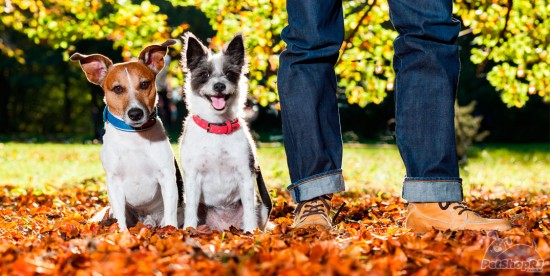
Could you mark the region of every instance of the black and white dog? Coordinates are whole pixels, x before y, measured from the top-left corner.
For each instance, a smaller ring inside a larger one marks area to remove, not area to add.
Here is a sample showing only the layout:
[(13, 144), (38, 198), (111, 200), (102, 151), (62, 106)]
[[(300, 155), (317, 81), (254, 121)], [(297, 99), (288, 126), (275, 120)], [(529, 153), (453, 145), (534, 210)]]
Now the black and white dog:
[(251, 232), (257, 228), (264, 231), (272, 205), (256, 159), (256, 149), (247, 125), (242, 118), (248, 87), (245, 75), (248, 71), (244, 43), (242, 35), (236, 35), (221, 53), (213, 54), (192, 33), (187, 33), (184, 38), (184, 46), (182, 54), (182, 65), (185, 75), (185, 97), (189, 114), (184, 123), (184, 130), (180, 140), (181, 161), (184, 174), (185, 198), (186, 205), (185, 212), (184, 227), (194, 227), (205, 224), (216, 230), (227, 230), (232, 225)]

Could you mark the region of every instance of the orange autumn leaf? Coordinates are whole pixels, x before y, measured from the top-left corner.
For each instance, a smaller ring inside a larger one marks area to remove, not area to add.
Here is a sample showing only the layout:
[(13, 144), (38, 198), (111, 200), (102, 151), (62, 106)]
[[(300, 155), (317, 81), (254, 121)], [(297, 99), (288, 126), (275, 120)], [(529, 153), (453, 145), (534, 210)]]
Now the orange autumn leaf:
[[(403, 228), (405, 204), (399, 197), (363, 191), (349, 191), (335, 196), (335, 203), (347, 203), (340, 213), (338, 223), (330, 230), (292, 229), (292, 211), (295, 206), (287, 192), (275, 191), (274, 208), (271, 219), (273, 229), (265, 232), (246, 233), (234, 227), (225, 232), (213, 231), (207, 226), (185, 229), (170, 227), (150, 227), (140, 223), (126, 230), (120, 230), (117, 223), (90, 223), (86, 221), (107, 204), (105, 195), (97, 189), (83, 187), (61, 188), (56, 195), (36, 194), (30, 189), (22, 193), (10, 193), (14, 187), (6, 186), (0, 190), (0, 218), (0, 274), (31, 275), (36, 274), (71, 275), (109, 274), (134, 275), (169, 274), (182, 275), (363, 275), (465, 275), (488, 272), (481, 269), (481, 264), (494, 237), (484, 233), (473, 231), (432, 231), (420, 236)], [(499, 237), (518, 245), (536, 245), (535, 250), (548, 264), (550, 257), (550, 241), (548, 229), (548, 196), (529, 193), (518, 193), (498, 199), (500, 203), (482, 199), (488, 197), (483, 194), (479, 197), (470, 199), (470, 207), (490, 217), (513, 218), (520, 214), (530, 223), (518, 223), (513, 230), (498, 233)], [(491, 274), (517, 274), (520, 270), (493, 270)], [(542, 273), (550, 273), (550, 267), (544, 266)], [(524, 202), (517, 207), (515, 202)]]

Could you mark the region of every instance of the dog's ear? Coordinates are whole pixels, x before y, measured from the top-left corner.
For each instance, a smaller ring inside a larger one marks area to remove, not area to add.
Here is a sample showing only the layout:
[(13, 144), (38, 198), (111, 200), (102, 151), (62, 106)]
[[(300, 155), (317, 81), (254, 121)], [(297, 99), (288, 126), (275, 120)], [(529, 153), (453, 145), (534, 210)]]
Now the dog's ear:
[(110, 59), (100, 54), (84, 55), (78, 53), (74, 53), (70, 58), (71, 61), (79, 61), (80, 65), (86, 76), (89, 82), (101, 86), (109, 68), (113, 64)]
[(197, 68), (202, 59), (208, 56), (208, 50), (191, 32), (187, 32), (184, 37), (184, 45), (182, 55), (182, 65), (187, 72), (191, 71)]
[(147, 66), (156, 74), (162, 70), (165, 65), (164, 57), (168, 50), (168, 48), (176, 43), (176, 41), (172, 39), (169, 39), (163, 43), (159, 45), (160, 44), (151, 45), (146, 47), (140, 52), (138, 60), (143, 63)]
[(234, 64), (240, 66), (244, 66), (245, 64), (245, 49), (244, 40), (242, 34), (238, 34), (234, 36), (234, 37), (228, 44), (224, 52), (224, 55), (228, 57), (230, 60), (231, 64)]

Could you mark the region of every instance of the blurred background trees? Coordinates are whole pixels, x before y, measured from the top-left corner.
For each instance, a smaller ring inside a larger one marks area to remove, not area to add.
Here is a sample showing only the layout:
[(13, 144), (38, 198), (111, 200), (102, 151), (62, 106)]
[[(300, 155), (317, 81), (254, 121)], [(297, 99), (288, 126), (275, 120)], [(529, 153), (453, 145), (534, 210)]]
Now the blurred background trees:
[[(250, 101), (259, 106), (259, 116), (252, 126), (267, 140), (280, 132), (277, 101), (276, 78), (279, 54), (285, 47), (279, 36), (287, 21), (284, 0), (197, 0), (141, 1), (119, 0), (36, 1), (0, 0), (0, 133), (7, 135), (24, 134), (43, 135), (56, 134), (69, 135), (78, 134), (84, 137), (100, 137), (102, 126), (100, 112), (102, 108), (102, 90), (86, 83), (77, 65), (66, 61), (73, 52), (91, 53), (100, 52), (117, 61), (127, 60), (138, 53), (144, 45), (179, 37), (186, 31), (192, 31), (213, 49), (218, 49), (237, 32), (245, 34), (250, 63)], [(462, 68), (458, 97), (459, 105), (466, 105), (475, 99), (477, 104), (470, 114), (483, 116), (479, 131), (489, 130), (491, 134), (486, 141), (512, 142), (549, 141), (550, 62), (550, 3), (545, 0), (516, 1), (508, 0), (456, 0), (455, 15), (464, 24), (460, 39)], [(392, 43), (397, 34), (389, 21), (387, 1), (379, 0), (344, 1), (346, 37), (336, 69), (340, 89), (339, 93), (343, 131), (356, 133), (358, 138), (379, 140), (392, 135), (388, 122), (393, 116), (393, 96)], [(177, 94), (184, 78), (178, 65), (180, 45), (170, 52), (172, 59), (169, 69), (172, 101), (178, 108), (174, 110), (172, 131), (177, 136), (185, 110)]]

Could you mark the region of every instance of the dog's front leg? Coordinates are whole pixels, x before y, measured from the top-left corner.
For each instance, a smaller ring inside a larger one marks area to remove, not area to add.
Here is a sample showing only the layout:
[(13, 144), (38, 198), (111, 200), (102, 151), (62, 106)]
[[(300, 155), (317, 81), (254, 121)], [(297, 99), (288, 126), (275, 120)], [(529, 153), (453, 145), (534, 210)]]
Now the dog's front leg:
[(117, 219), (120, 229), (127, 229), (126, 216), (126, 203), (125, 195), (121, 186), (121, 181), (114, 177), (108, 177), (107, 181), (108, 195), (109, 200), (114, 217)]
[(161, 174), (158, 180), (160, 184), (164, 207), (164, 226), (171, 225), (177, 228), (178, 227), (177, 216), (177, 206), (179, 197), (178, 192), (176, 181), (176, 175), (175, 170), (165, 168), (161, 170)]
[(256, 199), (254, 181), (251, 174), (247, 173), (248, 174), (244, 174), (244, 178), (239, 188), (240, 190), (241, 201), (243, 206), (243, 230), (250, 232), (252, 232), (258, 227), (257, 222), (257, 215), (255, 203)]
[(201, 194), (200, 181), (198, 174), (191, 175), (193, 170), (186, 170), (185, 173), (184, 187), (185, 203), (184, 229), (188, 227), (196, 228), (198, 224), (198, 210), (199, 202)]

